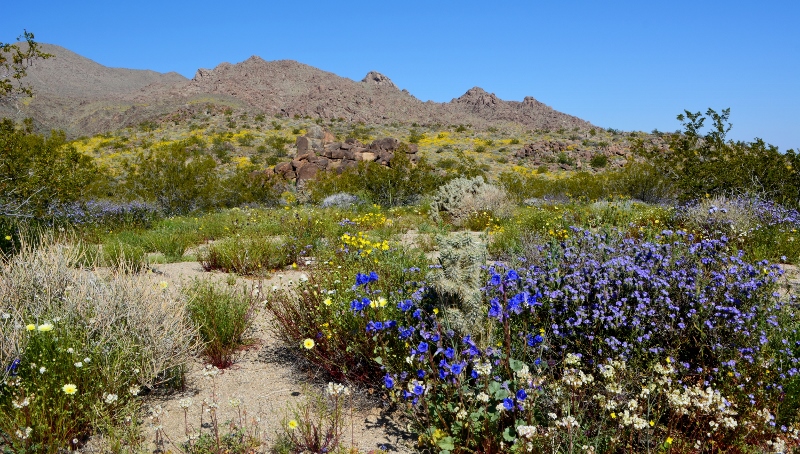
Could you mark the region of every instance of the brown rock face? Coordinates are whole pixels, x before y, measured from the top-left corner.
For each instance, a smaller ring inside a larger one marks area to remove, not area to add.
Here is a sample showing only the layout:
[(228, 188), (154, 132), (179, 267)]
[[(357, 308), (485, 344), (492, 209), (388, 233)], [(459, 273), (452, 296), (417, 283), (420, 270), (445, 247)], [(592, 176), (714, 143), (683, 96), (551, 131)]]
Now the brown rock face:
[[(577, 128), (587, 130), (593, 126), (584, 120), (558, 112), (528, 96), (522, 101), (505, 101), (477, 86), (449, 103), (423, 102), (396, 86), (387, 76), (371, 71), (362, 81), (356, 82), (291, 60), (267, 61), (255, 56), (236, 64), (222, 63), (213, 69), (199, 69), (191, 81), (177, 74), (107, 68), (60, 47), (44, 45), (43, 50), (55, 54), (56, 58), (38, 62), (29, 69), (25, 83), (31, 82), (37, 95), (30, 105), (23, 106), (19, 114), (14, 107), (0, 105), (0, 115), (29, 116), (47, 128), (55, 127), (67, 130), (69, 135), (84, 135), (136, 124), (182, 109), (193, 100), (232, 102), (270, 114), (311, 116), (328, 119), (341, 118), (351, 122), (362, 121), (366, 123), (416, 122), (424, 124), (471, 124), (476, 128), (514, 123), (529, 129)], [(327, 143), (334, 141), (319, 128), (319, 134), (309, 130), (308, 138)], [(109, 115), (109, 110), (120, 111), (120, 115)]]
[(320, 169), (314, 164), (309, 162), (305, 162), (297, 169), (296, 173), (296, 177), (298, 181), (302, 181), (312, 179), (316, 176), (317, 172)]

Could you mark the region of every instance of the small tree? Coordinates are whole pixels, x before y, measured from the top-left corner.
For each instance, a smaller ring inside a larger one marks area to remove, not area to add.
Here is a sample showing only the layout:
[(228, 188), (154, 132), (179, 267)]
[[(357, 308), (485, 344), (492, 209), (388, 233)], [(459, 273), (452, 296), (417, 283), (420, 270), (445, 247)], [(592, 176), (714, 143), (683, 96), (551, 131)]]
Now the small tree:
[[(27, 74), (27, 69), (38, 59), (47, 59), (54, 56), (42, 51), (39, 44), (34, 41), (34, 34), (25, 30), (23, 34), (17, 38), (17, 43), (0, 43), (0, 101), (13, 100), (20, 96), (33, 96), (33, 91), (29, 84), (25, 84), (21, 81)], [(28, 46), (20, 46), (19, 42), (24, 39)]]

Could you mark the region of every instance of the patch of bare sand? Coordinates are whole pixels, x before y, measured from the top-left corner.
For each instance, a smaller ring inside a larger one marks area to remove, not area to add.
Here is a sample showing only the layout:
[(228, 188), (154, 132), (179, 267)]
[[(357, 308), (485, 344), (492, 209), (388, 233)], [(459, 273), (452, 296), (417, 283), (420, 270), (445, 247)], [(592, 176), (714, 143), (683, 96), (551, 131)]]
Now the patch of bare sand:
[[(240, 417), (260, 431), (264, 440), (263, 451), (268, 450), (280, 429), (289, 406), (303, 402), (310, 392), (324, 393), (320, 378), (298, 367), (297, 359), (285, 354), (285, 349), (273, 333), (272, 322), (262, 307), (257, 314), (252, 332), (247, 334), (257, 343), (239, 354), (234, 365), (211, 378), (203, 374), (206, 370), (200, 357), (189, 368), (185, 392), (146, 398), (146, 407), (161, 409), (160, 417), (145, 428), (148, 452), (172, 451), (187, 439), (187, 420), (189, 430), (200, 430), (202, 403), (217, 402), (217, 418), (223, 428), (225, 421), (238, 421)], [(347, 447), (350, 443), (367, 452), (382, 447), (391, 452), (405, 453), (414, 451), (407, 444), (408, 433), (404, 432), (395, 420), (384, 412), (377, 401), (356, 397), (352, 413), (348, 412), (343, 442)], [(179, 288), (189, 284), (195, 279), (210, 279), (226, 286), (231, 277), (228, 273), (206, 272), (198, 262), (183, 262), (154, 266), (153, 278)], [(264, 299), (268, 298), (274, 286), (285, 289), (297, 283), (306, 273), (301, 270), (287, 270), (273, 273), (260, 281)], [(164, 445), (157, 446), (154, 428), (161, 425), (166, 441)], [(260, 282), (237, 277), (237, 284), (253, 289)], [(185, 415), (180, 403), (188, 397), (192, 402)], [(210, 416), (208, 412), (203, 415), (203, 422), (207, 424)], [(234, 408), (230, 401), (242, 403)]]

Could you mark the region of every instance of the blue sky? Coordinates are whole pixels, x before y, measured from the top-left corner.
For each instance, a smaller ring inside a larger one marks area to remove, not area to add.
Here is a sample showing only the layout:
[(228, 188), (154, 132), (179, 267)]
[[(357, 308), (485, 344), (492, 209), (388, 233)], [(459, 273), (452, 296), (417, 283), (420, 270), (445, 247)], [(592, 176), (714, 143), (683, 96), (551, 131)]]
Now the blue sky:
[(12, 41), (24, 28), (34, 32), (38, 41), (58, 44), (107, 66), (174, 71), (192, 78), (197, 68), (211, 68), (224, 61), (236, 63), (256, 54), (267, 60), (291, 59), (359, 81), (370, 69), (379, 71), (422, 100), (449, 101), (476, 85), (507, 100), (519, 100), (530, 95), (558, 110), (586, 119), (597, 125), (625, 130), (673, 131), (681, 127), (675, 118), (681, 111), (731, 108), (733, 128), (728, 138), (748, 141), (758, 137), (783, 149), (800, 147), (800, 2), (793, 0), (753, 2), (735, 1), (502, 1), (483, 2), (367, 1), (335, 2), (199, 1), (188, 2), (139, 0), (131, 2), (59, 1), (7, 2), (0, 17), (0, 42)]

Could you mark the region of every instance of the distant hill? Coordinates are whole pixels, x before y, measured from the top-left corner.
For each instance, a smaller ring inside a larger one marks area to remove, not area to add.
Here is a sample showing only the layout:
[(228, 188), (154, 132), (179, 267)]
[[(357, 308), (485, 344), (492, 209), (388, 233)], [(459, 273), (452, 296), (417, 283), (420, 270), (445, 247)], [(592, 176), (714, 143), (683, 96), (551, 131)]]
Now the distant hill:
[(477, 128), (515, 124), (531, 129), (589, 129), (593, 127), (589, 122), (557, 111), (528, 96), (522, 102), (502, 100), (477, 86), (447, 103), (423, 102), (398, 87), (387, 77), (374, 71), (358, 82), (290, 60), (266, 61), (256, 56), (237, 64), (222, 63), (212, 70), (199, 69), (191, 81), (178, 74), (106, 67), (59, 46), (43, 44), (41, 49), (56, 56), (51, 59), (37, 62), (28, 71), (26, 82), (32, 85), (36, 94), (35, 98), (19, 100), (16, 105), (0, 104), (0, 115), (16, 118), (33, 117), (39, 129), (65, 129), (71, 136), (96, 133), (137, 124), (145, 120), (157, 118), (199, 102), (221, 103), (273, 115), (341, 118), (353, 122), (361, 121), (368, 124), (392, 122), (430, 124), (470, 124)]

